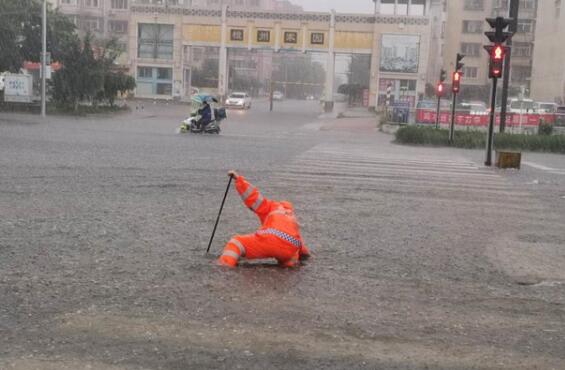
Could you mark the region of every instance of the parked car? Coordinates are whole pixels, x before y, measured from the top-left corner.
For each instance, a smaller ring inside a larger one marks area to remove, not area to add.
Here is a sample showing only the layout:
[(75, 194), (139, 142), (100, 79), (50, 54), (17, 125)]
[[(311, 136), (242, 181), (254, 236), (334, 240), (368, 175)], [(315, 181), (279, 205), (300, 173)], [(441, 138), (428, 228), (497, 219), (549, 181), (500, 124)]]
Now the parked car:
[(535, 102), (531, 99), (520, 99), (514, 98), (509, 100), (508, 109), (507, 108), (508, 113), (516, 113), (520, 114), (533, 113), (535, 112)]
[(536, 102), (535, 105), (536, 112), (542, 114), (551, 114), (555, 113), (557, 108), (557, 104), (548, 102)]
[(243, 109), (250, 109), (251, 107), (251, 98), (247, 93), (243, 92), (233, 92), (233, 93), (229, 95), (225, 102), (225, 106), (228, 107), (238, 108)]
[(484, 102), (474, 101), (470, 101), (472, 102), (463, 102), (459, 105), (456, 107), (457, 111), (461, 111), (472, 115), (488, 115), (489, 111), (489, 110)]
[(284, 99), (284, 94), (282, 92), (278, 91), (274, 91), (273, 94), (273, 100), (279, 101)]

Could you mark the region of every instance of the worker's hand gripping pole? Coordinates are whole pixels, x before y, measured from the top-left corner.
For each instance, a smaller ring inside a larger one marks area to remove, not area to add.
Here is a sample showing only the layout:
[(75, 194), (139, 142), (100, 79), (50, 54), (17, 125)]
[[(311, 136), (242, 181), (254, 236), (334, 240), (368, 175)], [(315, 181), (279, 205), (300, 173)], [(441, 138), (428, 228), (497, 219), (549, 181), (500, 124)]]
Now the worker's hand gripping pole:
[(227, 187), (222, 201), (218, 216), (217, 217), (211, 237), (209, 243), (206, 253), (207, 254), (209, 253), (215, 234), (221, 215), (227, 196), (233, 179), (235, 177), (231, 172), (229, 175), (229, 179)]

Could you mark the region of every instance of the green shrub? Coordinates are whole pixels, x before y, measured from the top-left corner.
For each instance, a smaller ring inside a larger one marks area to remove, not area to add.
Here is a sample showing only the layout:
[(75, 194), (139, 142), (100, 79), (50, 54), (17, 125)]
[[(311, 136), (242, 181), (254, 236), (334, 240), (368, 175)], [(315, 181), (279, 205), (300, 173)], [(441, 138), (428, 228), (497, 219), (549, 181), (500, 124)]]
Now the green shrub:
[[(565, 153), (565, 135), (533, 135), (501, 133), (495, 135), (494, 145), (495, 149), (504, 150), (517, 150), (560, 153)], [(448, 137), (448, 130), (440, 129), (436, 129), (432, 127), (412, 126), (406, 126), (400, 128), (396, 133), (396, 142), (402, 144), (437, 146), (449, 146)], [(478, 131), (455, 131), (453, 147), (472, 149), (481, 149), (486, 147), (486, 133)]]
[(541, 135), (552, 135), (553, 131), (553, 125), (550, 123), (546, 122), (542, 119), (540, 119), (540, 124), (538, 128), (538, 134)]

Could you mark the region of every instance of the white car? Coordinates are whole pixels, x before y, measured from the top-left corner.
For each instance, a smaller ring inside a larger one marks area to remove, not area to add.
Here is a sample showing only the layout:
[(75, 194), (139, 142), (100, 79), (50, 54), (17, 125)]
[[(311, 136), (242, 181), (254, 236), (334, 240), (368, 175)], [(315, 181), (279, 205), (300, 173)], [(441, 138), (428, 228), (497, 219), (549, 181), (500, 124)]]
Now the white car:
[(250, 96), (246, 93), (242, 92), (233, 92), (233, 93), (229, 95), (225, 102), (225, 106), (228, 107), (238, 108), (243, 109), (250, 109), (251, 107), (251, 100)]
[(278, 91), (274, 91), (273, 94), (273, 100), (279, 101), (284, 99), (284, 94), (282, 92)]

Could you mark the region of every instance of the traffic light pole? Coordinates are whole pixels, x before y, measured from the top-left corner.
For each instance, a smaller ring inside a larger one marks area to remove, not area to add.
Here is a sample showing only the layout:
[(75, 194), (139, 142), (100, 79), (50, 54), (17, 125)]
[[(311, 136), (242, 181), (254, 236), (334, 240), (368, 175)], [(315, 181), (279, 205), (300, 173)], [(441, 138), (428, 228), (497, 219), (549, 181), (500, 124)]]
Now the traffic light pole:
[(492, 166), (492, 154), (494, 138), (494, 128), (496, 112), (495, 113), (496, 105), (496, 100), (497, 78), (492, 78), (492, 88), (490, 110), (490, 118), (487, 137), (486, 146), (486, 153), (485, 166)]
[(454, 137), (455, 121), (456, 105), (456, 101), (457, 93), (453, 92), (452, 95), (453, 95), (452, 104), (451, 121), (449, 135), (449, 143), (453, 145)]
[[(500, 133), (505, 131), (507, 112), (507, 108), (508, 94), (511, 64), (511, 53), (506, 53), (505, 57), (503, 83), (501, 101), (500, 126)], [(519, 13), (519, 0), (510, 0), (510, 9), (509, 16), (512, 20), (509, 26), (509, 31), (513, 33), (517, 32), (517, 21)], [(512, 39), (510, 37), (507, 41), (507, 46), (511, 47), (512, 43)]]
[(437, 108), (436, 113), (436, 124), (435, 128), (438, 129), (439, 129), (440, 125), (440, 106), (441, 96), (438, 96)]

